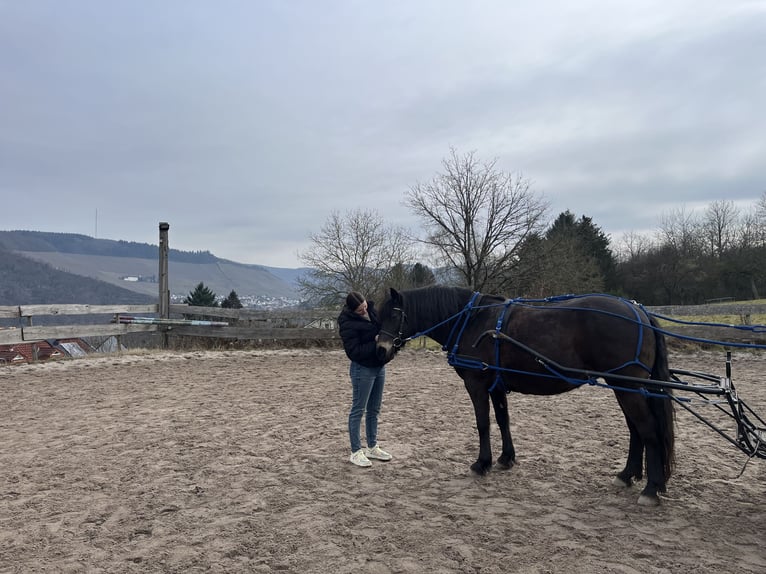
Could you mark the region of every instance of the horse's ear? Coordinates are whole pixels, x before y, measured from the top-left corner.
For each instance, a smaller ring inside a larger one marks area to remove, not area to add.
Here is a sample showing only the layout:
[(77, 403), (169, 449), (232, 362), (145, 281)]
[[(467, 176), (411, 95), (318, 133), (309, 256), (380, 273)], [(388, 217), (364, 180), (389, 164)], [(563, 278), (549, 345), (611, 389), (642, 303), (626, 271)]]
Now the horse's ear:
[(390, 297), (392, 302), (397, 303), (401, 303), (402, 299), (400, 294), (397, 290), (392, 287), (390, 287)]

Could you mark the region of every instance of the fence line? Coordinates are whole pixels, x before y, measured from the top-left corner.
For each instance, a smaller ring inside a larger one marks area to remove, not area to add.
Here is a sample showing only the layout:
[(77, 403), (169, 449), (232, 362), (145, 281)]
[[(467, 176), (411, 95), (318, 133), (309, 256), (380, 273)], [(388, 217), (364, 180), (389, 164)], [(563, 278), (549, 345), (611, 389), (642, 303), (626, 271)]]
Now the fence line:
[[(17, 320), (17, 326), (0, 330), (0, 345), (7, 345), (55, 339), (120, 336), (132, 333), (145, 333), (158, 332), (171, 336), (183, 336), (253, 340), (329, 340), (338, 338), (335, 320), (336, 311), (328, 310), (284, 310), (266, 311), (247, 309), (226, 309), (214, 307), (191, 307), (187, 305), (170, 305), (170, 314), (180, 318), (212, 318), (216, 321), (230, 322), (225, 326), (210, 325), (156, 324), (126, 323), (120, 320), (120, 316), (133, 316), (137, 314), (159, 315), (159, 305), (63, 305), (0, 306), (0, 318)], [(92, 322), (67, 325), (35, 325), (44, 317), (54, 317), (59, 316), (82, 316)]]
[[(215, 307), (200, 307), (176, 304), (169, 305), (169, 323), (176, 319), (206, 320), (229, 323), (228, 325), (201, 325), (183, 324), (145, 324), (120, 322), (120, 317), (140, 314), (157, 316), (159, 312), (159, 305), (112, 305), (52, 304), (42, 305), (0, 306), (0, 319), (16, 319), (19, 325), (13, 328), (0, 329), (0, 345), (4, 345), (55, 339), (120, 336), (129, 334), (158, 332), (171, 337), (198, 337), (262, 341), (299, 340), (305, 341), (338, 339), (336, 323), (337, 311), (329, 309), (309, 310), (284, 309), (280, 310), (227, 309)], [(752, 315), (766, 314), (766, 304), (744, 304), (646, 307), (649, 311), (671, 317), (713, 316), (718, 315), (739, 316), (742, 324), (748, 324)], [(734, 329), (725, 329), (709, 326), (689, 326), (672, 324), (667, 330), (686, 336), (736, 342), (763, 340), (766, 334)], [(84, 316), (91, 322), (82, 324), (60, 325), (35, 325), (36, 320), (59, 316)]]

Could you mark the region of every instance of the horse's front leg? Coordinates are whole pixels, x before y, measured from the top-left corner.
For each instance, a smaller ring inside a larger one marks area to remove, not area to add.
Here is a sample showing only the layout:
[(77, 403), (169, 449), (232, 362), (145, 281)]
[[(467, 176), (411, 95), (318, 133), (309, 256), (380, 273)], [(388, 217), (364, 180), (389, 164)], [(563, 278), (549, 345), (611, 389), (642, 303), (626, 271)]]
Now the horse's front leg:
[(473, 404), (480, 445), (479, 452), (479, 456), (476, 462), (471, 465), (471, 470), (480, 475), (485, 475), (490, 469), (492, 465), (492, 457), (490, 440), (489, 415), (489, 405), (490, 403), (486, 384), (480, 380), (472, 380), (467, 377), (464, 381), (465, 385)]
[(501, 432), (502, 444), (502, 453), (497, 461), (499, 466), (507, 469), (512, 467), (515, 462), (515, 451), (510, 430), (510, 420), (507, 401), (507, 395), (504, 388), (498, 387), (491, 393), (491, 397), (497, 423)]

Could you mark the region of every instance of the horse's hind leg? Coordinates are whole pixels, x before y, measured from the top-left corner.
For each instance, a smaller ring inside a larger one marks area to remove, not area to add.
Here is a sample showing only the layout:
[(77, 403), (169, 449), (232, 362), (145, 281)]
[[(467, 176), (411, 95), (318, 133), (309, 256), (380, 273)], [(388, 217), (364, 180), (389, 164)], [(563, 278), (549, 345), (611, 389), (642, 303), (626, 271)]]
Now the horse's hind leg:
[(491, 393), (491, 397), (497, 423), (500, 429), (502, 441), (502, 453), (497, 461), (499, 466), (507, 469), (512, 467), (515, 462), (515, 451), (510, 430), (510, 419), (508, 411), (507, 394), (503, 388), (498, 388)]
[[(631, 486), (634, 478), (638, 480), (642, 479), (643, 475), (643, 467), (644, 445), (643, 441), (635, 426), (631, 420), (623, 410), (629, 431), (629, 443), (628, 456), (625, 467), (622, 471), (617, 474), (613, 482), (617, 486), (627, 487)], [(622, 405), (619, 395), (617, 395), (618, 401)]]
[(658, 492), (665, 492), (666, 477), (664, 469), (664, 458), (662, 440), (659, 431), (659, 422), (652, 411), (646, 397), (636, 393), (616, 391), (616, 395), (627, 421), (631, 436), (628, 460), (625, 469), (616, 476), (625, 483), (631, 484), (623, 479), (632, 477), (639, 478), (641, 474), (643, 448), (646, 452), (646, 469), (647, 481), (638, 502), (642, 505), (655, 505), (659, 504)]

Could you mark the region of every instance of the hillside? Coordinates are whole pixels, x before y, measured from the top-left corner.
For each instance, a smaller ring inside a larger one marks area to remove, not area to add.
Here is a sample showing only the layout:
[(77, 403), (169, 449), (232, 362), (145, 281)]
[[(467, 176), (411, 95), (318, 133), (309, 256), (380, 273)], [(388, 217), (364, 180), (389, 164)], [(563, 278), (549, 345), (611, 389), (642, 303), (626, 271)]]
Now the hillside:
[[(0, 231), (0, 248), (6, 248), (0, 255), (0, 275), (3, 279), (1, 304), (18, 304), (34, 302), (67, 303), (55, 294), (86, 278), (104, 285), (103, 296), (129, 297), (121, 291), (140, 296), (142, 302), (148, 298), (156, 302), (158, 295), (157, 279), (159, 247), (155, 245), (93, 238), (84, 235), (27, 231)], [(241, 297), (299, 299), (294, 280), (302, 271), (294, 269), (273, 269), (255, 265), (242, 264), (216, 257), (208, 251), (186, 252), (169, 249), (168, 270), (171, 295), (177, 299), (186, 296), (200, 281), (222, 297), (234, 290)], [(128, 302), (122, 299), (111, 299), (109, 303)], [(77, 303), (96, 303), (78, 298)], [(25, 273), (18, 274), (18, 268), (28, 269)]]
[(7, 250), (0, 245), (0, 305), (20, 305), (56, 303), (65, 304), (136, 304), (157, 303), (158, 293), (151, 295), (139, 293), (87, 277), (76, 275), (55, 269), (48, 265)]

